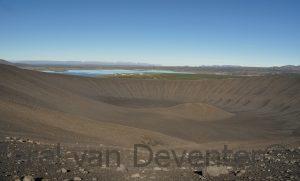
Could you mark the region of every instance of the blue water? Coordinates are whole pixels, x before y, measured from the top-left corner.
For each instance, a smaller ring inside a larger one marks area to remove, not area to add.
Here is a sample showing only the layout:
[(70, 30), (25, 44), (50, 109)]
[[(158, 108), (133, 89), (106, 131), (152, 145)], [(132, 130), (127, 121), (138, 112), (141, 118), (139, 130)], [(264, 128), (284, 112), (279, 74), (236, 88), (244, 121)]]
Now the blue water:
[(115, 69), (107, 70), (109, 69), (104, 70), (104, 69), (93, 70), (89, 70), (73, 69), (74, 70), (56, 71), (45, 71), (43, 72), (51, 73), (55, 73), (72, 75), (76, 75), (92, 77), (99, 76), (109, 75), (128, 74), (150, 74), (167, 73), (190, 73), (188, 72), (179, 72), (168, 70), (131, 70), (119, 69)]

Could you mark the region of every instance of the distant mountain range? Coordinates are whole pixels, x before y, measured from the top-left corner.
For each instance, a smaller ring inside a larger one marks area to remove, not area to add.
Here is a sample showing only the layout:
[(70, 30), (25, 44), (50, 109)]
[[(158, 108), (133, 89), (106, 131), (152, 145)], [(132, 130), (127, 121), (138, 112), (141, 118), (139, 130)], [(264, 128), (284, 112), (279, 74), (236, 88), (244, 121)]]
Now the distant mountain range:
[(159, 65), (151, 64), (135, 62), (107, 62), (89, 61), (56, 61), (32, 60), (26, 60), (22, 61), (16, 61), (15, 63), (21, 64), (38, 65), (52, 65), (77, 66), (87, 65), (106, 66), (112, 66), (116, 65), (127, 66), (161, 66)]
[(200, 66), (163, 66), (155, 64), (140, 63), (130, 62), (106, 62), (84, 61), (47, 61), (39, 60), (41, 61), (33, 60), (29, 60), (9, 62), (4, 60), (0, 59), (0, 64), (14, 65), (22, 68), (29, 69), (43, 70), (52, 67), (59, 67), (65, 69), (79, 68), (80, 69), (142, 69), (154, 69), (169, 70), (178, 71), (191, 72), (203, 74), (218, 74), (241, 75), (255, 75), (278, 74), (289, 74), (291, 73), (296, 74), (300, 74), (300, 66), (291, 65), (268, 67), (248, 67), (233, 65), (216, 65), (208, 66), (204, 65)]

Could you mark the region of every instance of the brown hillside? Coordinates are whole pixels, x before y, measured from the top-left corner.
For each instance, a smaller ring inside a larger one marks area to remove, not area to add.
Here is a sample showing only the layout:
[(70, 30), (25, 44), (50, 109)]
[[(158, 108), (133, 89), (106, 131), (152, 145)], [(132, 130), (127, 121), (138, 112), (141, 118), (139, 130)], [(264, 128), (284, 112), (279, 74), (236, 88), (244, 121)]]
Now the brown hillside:
[(254, 77), (229, 79), (208, 79), (188, 81), (184, 80), (145, 80), (123, 79), (110, 79), (92, 78), (44, 73), (21, 69), (7, 65), (0, 65), (0, 119), (1, 135), (16, 134), (42, 138), (48, 140), (68, 142), (89, 142), (128, 147), (135, 143), (148, 142), (156, 145), (169, 146), (181, 146), (225, 142), (238, 143), (242, 142), (251, 143), (279, 140), (297, 139), (299, 127), (300, 109), (300, 79), (283, 76)]

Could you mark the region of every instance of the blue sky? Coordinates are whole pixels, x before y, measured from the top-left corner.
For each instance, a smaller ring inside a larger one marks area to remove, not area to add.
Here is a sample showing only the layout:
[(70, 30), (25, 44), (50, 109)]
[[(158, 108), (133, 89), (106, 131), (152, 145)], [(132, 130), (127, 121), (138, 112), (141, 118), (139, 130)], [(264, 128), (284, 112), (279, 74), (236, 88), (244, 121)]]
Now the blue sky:
[(105, 1), (87, 0), (0, 0), (0, 58), (11, 60), (69, 60), (92, 61), (125, 61), (150, 63), (166, 65), (231, 65), (264, 66), (284, 65), (291, 64), (300, 65), (300, 0), (169, 0), (109, 0)]

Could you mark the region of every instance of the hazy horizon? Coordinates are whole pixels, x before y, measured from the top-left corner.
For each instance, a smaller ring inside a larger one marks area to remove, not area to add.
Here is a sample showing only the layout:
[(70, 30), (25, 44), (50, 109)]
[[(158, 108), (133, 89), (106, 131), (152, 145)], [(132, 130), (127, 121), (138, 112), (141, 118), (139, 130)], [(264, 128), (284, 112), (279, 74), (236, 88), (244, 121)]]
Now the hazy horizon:
[(279, 1), (281, 0), (249, 1), (232, 0), (226, 1), (217, 0), (209, 1), (205, 0), (199, 1), (138, 1), (134, 0), (126, 1), (82, 1), (78, 0), (70, 1), (44, 1), (30, 0), (26, 1), (6, 0), (0, 0), (0, 20), (2, 26), (0, 30), (0, 57), (9, 60), (58, 60), (79, 61), (77, 60), (108, 62), (133, 62), (171, 66), (231, 65), (265, 67), (291, 65), (299, 65), (300, 59), (300, 10), (300, 1), (295, 0)]
[(150, 62), (146, 62), (122, 61), (98, 61), (94, 60), (90, 61), (82, 60), (15, 60), (1, 59), (14, 63), (20, 63), (24, 62), (28, 63), (39, 62), (45, 62), (45, 64), (52, 62), (55, 64), (55, 62), (64, 63), (79, 63), (86, 64), (84, 63), (90, 64), (88, 63), (93, 64), (93, 63), (97, 64), (101, 64), (106, 65), (104, 64), (127, 65), (125, 64), (132, 65), (151, 66), (175, 66), (173, 67), (180, 66), (178, 67), (183, 66), (181, 67), (187, 66), (191, 67), (212, 66), (223, 66), (242, 67), (262, 67), (260, 68), (267, 67), (275, 67), (294, 66), (300, 66), (300, 64), (289, 64), (279, 65), (261, 66), (257, 66), (233, 64), (211, 64), (191, 65), (169, 65), (155, 64)]

